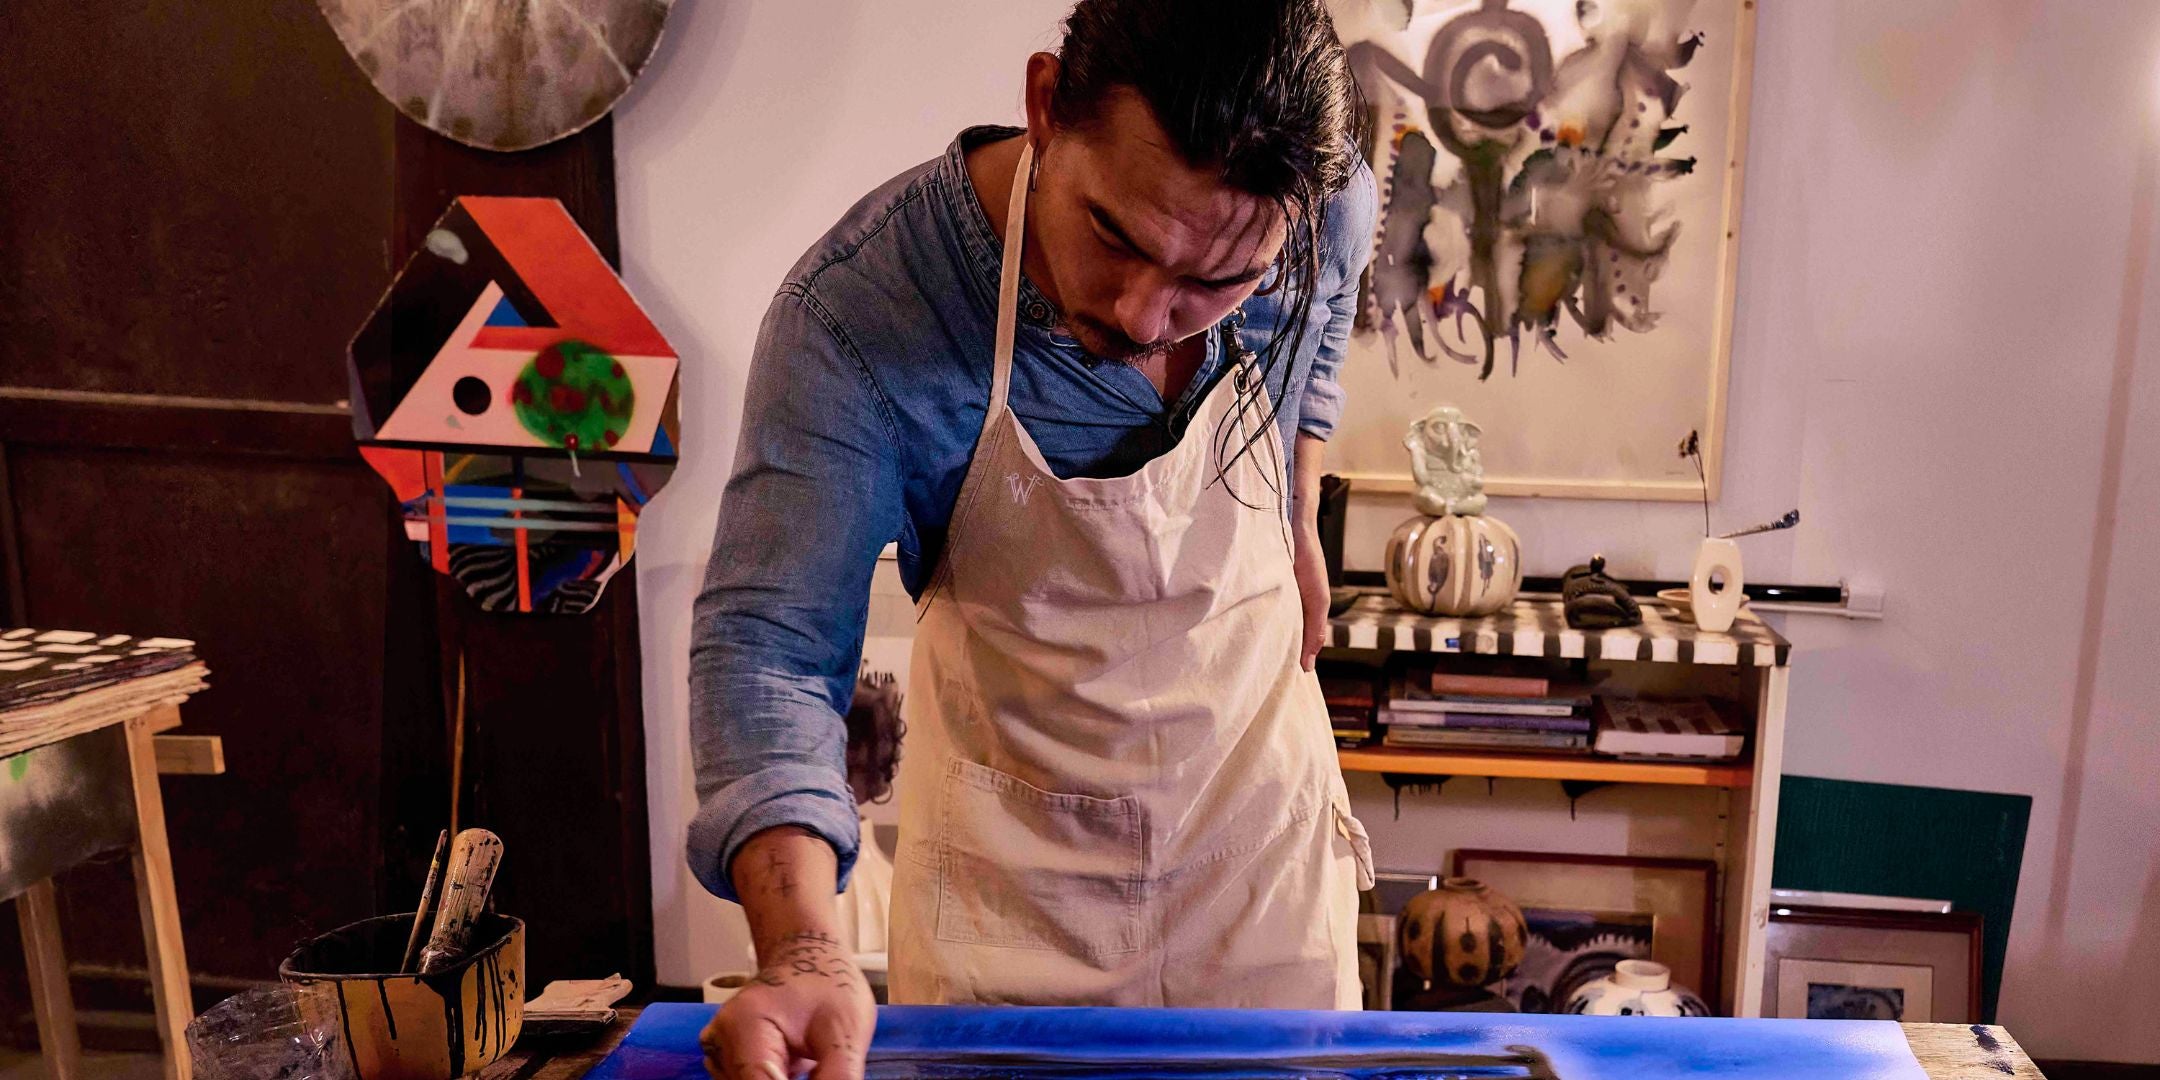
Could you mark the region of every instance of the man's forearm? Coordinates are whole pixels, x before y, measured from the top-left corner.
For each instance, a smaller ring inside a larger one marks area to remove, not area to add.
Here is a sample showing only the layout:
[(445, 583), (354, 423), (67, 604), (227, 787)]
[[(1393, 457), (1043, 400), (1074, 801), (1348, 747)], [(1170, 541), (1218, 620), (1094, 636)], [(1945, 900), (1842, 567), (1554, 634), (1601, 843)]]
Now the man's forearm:
[(1296, 450), (1292, 483), (1292, 522), (1300, 526), (1316, 526), (1321, 476), (1323, 472), (1326, 441), (1301, 431), (1296, 437)]
[(821, 836), (800, 827), (786, 826), (760, 831), (743, 844), (732, 863), (732, 881), (744, 907), (760, 964), (770, 964), (792, 942), (809, 937), (837, 945), (837, 858), (832, 848)]

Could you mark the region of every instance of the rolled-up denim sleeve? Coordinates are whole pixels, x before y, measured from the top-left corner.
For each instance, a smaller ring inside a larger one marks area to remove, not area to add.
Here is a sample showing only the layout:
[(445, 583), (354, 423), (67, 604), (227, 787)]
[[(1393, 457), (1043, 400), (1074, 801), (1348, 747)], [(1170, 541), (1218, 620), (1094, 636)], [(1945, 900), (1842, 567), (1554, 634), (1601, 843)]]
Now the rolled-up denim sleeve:
[(1347, 186), (1330, 200), (1323, 257), (1327, 260), (1322, 280), (1334, 286), (1325, 299), (1325, 307), (1313, 314), (1324, 317), (1321, 335), (1300, 404), (1298, 432), (1324, 440), (1331, 437), (1340, 418), (1346, 398), (1337, 376), (1346, 354), (1358, 302), (1360, 282), (1371, 255), (1378, 198), (1371, 171), (1362, 161)]
[(711, 559), (694, 611), (690, 669), (690, 732), (699, 806), (688, 831), (689, 866), (708, 891), (737, 901), (731, 877), (733, 856), (752, 835), (777, 826), (800, 826), (826, 839), (838, 856), (842, 885), (852, 869), (859, 843), (857, 809), (846, 780), (844, 714), (852, 699), (862, 646), (870, 580), (881, 547), (898, 533), (903, 512), (900, 449), (889, 403), (814, 294), (792, 286), (776, 297), (764, 320), (753, 354), (733, 475), (725, 487)]

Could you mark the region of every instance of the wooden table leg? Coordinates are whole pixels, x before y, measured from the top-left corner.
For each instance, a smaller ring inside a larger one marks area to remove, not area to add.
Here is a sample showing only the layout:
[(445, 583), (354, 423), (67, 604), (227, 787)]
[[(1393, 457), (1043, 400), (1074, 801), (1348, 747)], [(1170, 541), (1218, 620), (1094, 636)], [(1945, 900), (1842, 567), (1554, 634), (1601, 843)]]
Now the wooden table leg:
[(184, 1035), (186, 1025), (193, 1016), (191, 992), (175, 892), (158, 775), (153, 726), (143, 716), (127, 723), (128, 750), (139, 836), (133, 864), (159, 1033), (164, 1047), (164, 1080), (192, 1080), (192, 1070)]
[(80, 1044), (60, 930), (59, 917), (54, 886), (49, 879), (33, 885), (15, 899), (40, 1046), (51, 1080), (76, 1080), (80, 1075)]

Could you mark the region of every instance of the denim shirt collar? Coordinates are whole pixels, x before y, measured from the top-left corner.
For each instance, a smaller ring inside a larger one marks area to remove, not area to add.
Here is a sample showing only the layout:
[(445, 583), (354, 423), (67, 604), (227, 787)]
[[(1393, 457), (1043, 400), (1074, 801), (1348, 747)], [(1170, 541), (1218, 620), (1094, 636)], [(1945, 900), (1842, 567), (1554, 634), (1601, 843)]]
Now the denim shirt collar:
[[(1002, 238), (995, 232), (971, 182), (965, 159), (966, 152), (982, 144), (1023, 134), (1025, 129), (1000, 125), (983, 125), (964, 128), (948, 147), (941, 167), (947, 182), (940, 185), (952, 220), (958, 223), (963, 249), (970, 264), (968, 269), (995, 302), (1002, 268)], [(1057, 310), (1023, 272), (1018, 287), (1017, 332), (1026, 332), (1101, 378), (1128, 392), (1135, 387), (1152, 390), (1145, 376), (1124, 364), (1107, 364), (1088, 354), (1071, 338), (1056, 332)], [(1190, 412), (1219, 376), (1222, 363), (1220, 334), (1212, 331), (1206, 336), (1206, 353), (1199, 370), (1170, 411), (1179, 417)]]
[[(993, 297), (997, 297), (1003, 245), (973, 187), (965, 160), (966, 152), (983, 144), (1023, 134), (1025, 129), (987, 124), (964, 129), (948, 147), (943, 167), (950, 181), (942, 186), (950, 203), (949, 210), (961, 229), (963, 245), (971, 264), (970, 269)], [(1055, 324), (1055, 309), (1023, 272), (1018, 290), (1018, 321), (1048, 333)]]

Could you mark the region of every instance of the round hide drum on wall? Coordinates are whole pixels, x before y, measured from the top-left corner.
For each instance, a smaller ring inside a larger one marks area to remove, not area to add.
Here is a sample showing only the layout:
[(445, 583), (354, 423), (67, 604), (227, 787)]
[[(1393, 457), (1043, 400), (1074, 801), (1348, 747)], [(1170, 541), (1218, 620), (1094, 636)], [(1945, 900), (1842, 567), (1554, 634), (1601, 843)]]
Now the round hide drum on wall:
[(319, 0), (320, 7), (342, 43), (377, 89), (408, 117), (454, 140), (483, 149), (514, 151), (539, 146), (576, 132), (601, 117), (625, 93), (652, 54), (673, 0)]

